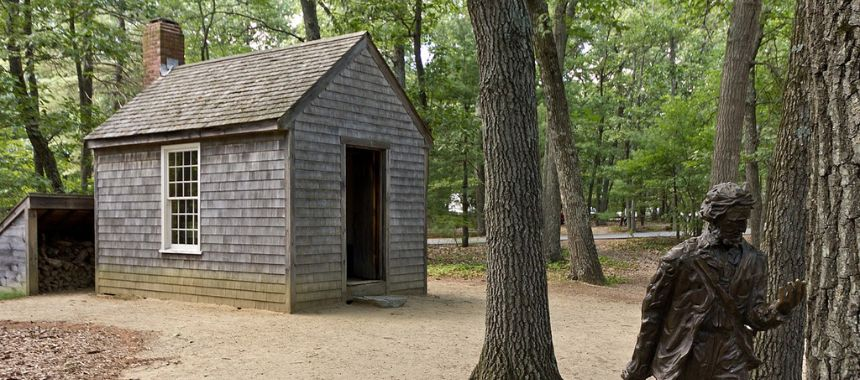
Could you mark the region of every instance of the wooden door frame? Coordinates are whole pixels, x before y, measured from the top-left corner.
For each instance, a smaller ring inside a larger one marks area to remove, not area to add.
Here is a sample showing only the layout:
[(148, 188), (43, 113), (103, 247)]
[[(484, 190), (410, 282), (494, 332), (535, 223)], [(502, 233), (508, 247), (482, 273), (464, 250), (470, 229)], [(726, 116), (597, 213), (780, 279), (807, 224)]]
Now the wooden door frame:
[(347, 230), (346, 189), (347, 173), (346, 169), (347, 149), (361, 149), (378, 152), (380, 156), (379, 169), (380, 207), (378, 212), (380, 220), (379, 253), (382, 256), (380, 260), (380, 277), (385, 286), (385, 294), (389, 292), (389, 241), (389, 216), (388, 188), (389, 180), (388, 160), (390, 144), (376, 140), (360, 139), (345, 137), (341, 137), (341, 205), (342, 245), (341, 249), (342, 253), (341, 263), (342, 271), (342, 297), (346, 297), (348, 293), (347, 288), (348, 272), (347, 249)]

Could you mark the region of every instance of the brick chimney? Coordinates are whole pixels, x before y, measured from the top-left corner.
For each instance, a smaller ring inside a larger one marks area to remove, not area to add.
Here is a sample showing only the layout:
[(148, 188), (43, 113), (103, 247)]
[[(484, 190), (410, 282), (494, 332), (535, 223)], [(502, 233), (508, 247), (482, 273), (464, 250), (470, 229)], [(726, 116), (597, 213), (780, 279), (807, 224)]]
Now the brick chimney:
[(163, 18), (157, 18), (149, 22), (146, 26), (142, 36), (143, 54), (143, 66), (144, 70), (143, 81), (144, 88), (161, 76), (166, 75), (173, 67), (184, 64), (184, 37), (179, 24), (174, 21)]

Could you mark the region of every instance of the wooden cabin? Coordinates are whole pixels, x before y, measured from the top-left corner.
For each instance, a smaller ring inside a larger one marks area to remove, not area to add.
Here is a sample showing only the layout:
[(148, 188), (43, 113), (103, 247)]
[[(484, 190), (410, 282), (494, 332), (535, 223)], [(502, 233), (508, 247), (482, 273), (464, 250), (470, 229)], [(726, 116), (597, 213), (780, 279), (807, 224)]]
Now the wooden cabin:
[(184, 61), (181, 28), (171, 20), (157, 19), (148, 24), (144, 33), (144, 90), (85, 139), (94, 153), (95, 198), (96, 292), (210, 303), (293, 312), (309, 306), (348, 300), (357, 295), (426, 294), (426, 182), (431, 136), (367, 33), (359, 33), (186, 65)]

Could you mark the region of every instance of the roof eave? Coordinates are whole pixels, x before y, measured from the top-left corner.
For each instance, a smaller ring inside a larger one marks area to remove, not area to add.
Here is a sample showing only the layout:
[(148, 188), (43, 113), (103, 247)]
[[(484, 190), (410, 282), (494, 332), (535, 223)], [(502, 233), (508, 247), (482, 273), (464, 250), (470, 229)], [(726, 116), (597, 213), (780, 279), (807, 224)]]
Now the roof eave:
[(85, 148), (90, 149), (97, 149), (138, 145), (163, 144), (191, 140), (196, 140), (239, 135), (274, 132), (283, 130), (275, 118), (245, 123), (238, 123), (221, 126), (209, 127), (144, 134), (98, 138), (85, 137)]

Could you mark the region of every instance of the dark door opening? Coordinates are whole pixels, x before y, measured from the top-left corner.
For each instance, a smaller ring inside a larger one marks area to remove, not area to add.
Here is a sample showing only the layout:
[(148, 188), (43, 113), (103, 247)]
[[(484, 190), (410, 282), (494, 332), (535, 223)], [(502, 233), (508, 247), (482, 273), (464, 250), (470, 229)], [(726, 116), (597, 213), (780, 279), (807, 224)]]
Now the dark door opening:
[(381, 151), (346, 147), (346, 222), (347, 270), (347, 281), (382, 280), (383, 271), (381, 246), (382, 230), (382, 194), (381, 190), (382, 182)]

